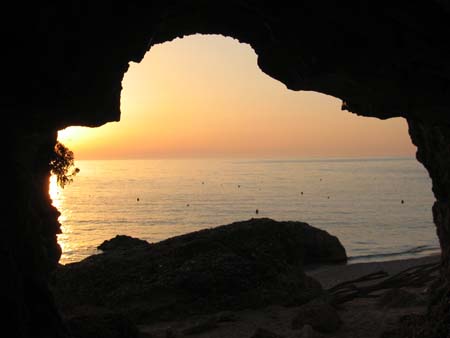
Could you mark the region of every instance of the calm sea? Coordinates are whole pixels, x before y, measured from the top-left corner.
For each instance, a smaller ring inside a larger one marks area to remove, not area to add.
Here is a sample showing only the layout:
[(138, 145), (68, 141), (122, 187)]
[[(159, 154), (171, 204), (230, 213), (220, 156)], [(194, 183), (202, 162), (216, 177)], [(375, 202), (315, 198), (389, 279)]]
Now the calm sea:
[(276, 160), (161, 160), (75, 161), (80, 170), (74, 181), (63, 189), (57, 187), (52, 177), (50, 191), (54, 204), (61, 212), (60, 220), (63, 232), (57, 239), (63, 250), (61, 263), (75, 262), (97, 252), (96, 246), (120, 233), (154, 242), (193, 231), (257, 217), (267, 217), (277, 220), (303, 221), (337, 236), (346, 248), (350, 263), (416, 257), (438, 252), (438, 243), (432, 219), (431, 207), (434, 201), (431, 190), (431, 182), (424, 168), (413, 158), (387, 158), (345, 159), (334, 158), (328, 159)]

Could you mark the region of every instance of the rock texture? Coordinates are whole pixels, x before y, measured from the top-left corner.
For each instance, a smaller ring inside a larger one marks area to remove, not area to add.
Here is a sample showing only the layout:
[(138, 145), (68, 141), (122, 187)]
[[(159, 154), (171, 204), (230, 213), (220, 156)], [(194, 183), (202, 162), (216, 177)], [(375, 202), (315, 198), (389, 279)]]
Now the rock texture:
[(62, 335), (47, 286), (51, 270), (56, 267), (59, 253), (55, 235), (59, 231), (58, 214), (51, 206), (47, 193), (48, 183), (48, 153), (55, 141), (56, 130), (72, 125), (97, 126), (120, 119), (120, 103), (121, 81), (130, 61), (139, 62), (152, 45), (193, 33), (214, 33), (226, 35), (250, 44), (258, 55), (258, 64), (261, 70), (294, 90), (313, 90), (342, 98), (343, 108), (357, 114), (385, 118), (400, 116), (408, 119), (412, 138), (418, 147), (418, 158), (428, 170), (433, 180), (436, 201), (433, 212), (443, 252), (442, 293), (448, 298), (449, 275), (448, 134), (450, 122), (450, 42), (450, 4), (448, 0), (390, 1), (350, 0), (345, 2), (332, 0), (276, 1), (179, 1), (81, 1), (71, 0), (55, 3), (32, 3), (10, 2), (5, 12), (10, 20), (1, 20), (4, 49), (2, 55), (2, 80), (6, 87), (2, 93), (2, 109), (7, 114), (6, 141), (7, 219), (13, 220), (5, 225), (1, 243), (1, 261), (6, 278), (2, 283), (1, 294), (8, 309), (7, 325), (19, 337), (56, 337)]
[(436, 200), (432, 209), (433, 217), (440, 243), (442, 260), (441, 275), (441, 279), (435, 286), (434, 296), (431, 302), (429, 314), (429, 329), (432, 333), (429, 336), (441, 337), (445, 337), (450, 334), (450, 329), (449, 325), (450, 321), (450, 125), (429, 123), (413, 120), (408, 120), (409, 130), (410, 135), (413, 142), (417, 147), (417, 152), (416, 157), (427, 169), (432, 180), (432, 187)]
[(0, 284), (0, 299), (5, 309), (3, 319), (5, 334), (9, 333), (9, 337), (43, 337), (64, 336), (65, 330), (48, 287), (48, 279), (50, 274), (55, 268), (60, 257), (61, 251), (56, 239), (56, 234), (60, 232), (60, 225), (58, 221), (59, 211), (52, 205), (48, 190), (50, 174), (49, 163), (56, 140), (56, 132), (50, 133), (36, 133), (31, 134), (21, 133), (14, 138), (10, 138), (12, 151), (15, 153), (14, 160), (4, 162), (13, 171), (5, 176), (4, 182), (11, 192), (6, 199), (7, 206), (5, 209), (7, 217), (3, 220), (3, 231), (0, 241), (0, 263), (2, 267), (2, 276)]
[(338, 330), (342, 323), (342, 321), (339, 316), (335, 308), (330, 305), (326, 303), (313, 303), (309, 304), (306, 304), (300, 308), (298, 312), (294, 318), (292, 322), (292, 329), (302, 329), (305, 325), (309, 325), (315, 330), (322, 333), (332, 333)]
[[(55, 295), (64, 313), (75, 313), (78, 308), (94, 307), (123, 312), (138, 322), (149, 322), (220, 311), (260, 307), (272, 304), (297, 305), (302, 304), (321, 294), (321, 285), (303, 273), (303, 266), (313, 263), (335, 263), (339, 257), (341, 262), (346, 260), (345, 251), (337, 238), (321, 230), (300, 222), (279, 222), (263, 218), (244, 221), (195, 232), (151, 244), (126, 236), (118, 236), (100, 245), (109, 249), (102, 254), (92, 256), (81, 262), (60, 267), (56, 273), (54, 287)], [(331, 249), (319, 256), (319, 250), (328, 245)], [(340, 256), (326, 255), (336, 253)]]
[(103, 313), (77, 315), (70, 317), (66, 320), (66, 325), (70, 334), (70, 338), (139, 338), (139, 331), (135, 324), (126, 317), (116, 313)]
[(387, 291), (383, 293), (383, 294), (379, 299), (377, 305), (382, 308), (396, 308), (407, 307), (420, 306), (426, 304), (425, 298), (412, 292), (399, 288), (395, 288)]

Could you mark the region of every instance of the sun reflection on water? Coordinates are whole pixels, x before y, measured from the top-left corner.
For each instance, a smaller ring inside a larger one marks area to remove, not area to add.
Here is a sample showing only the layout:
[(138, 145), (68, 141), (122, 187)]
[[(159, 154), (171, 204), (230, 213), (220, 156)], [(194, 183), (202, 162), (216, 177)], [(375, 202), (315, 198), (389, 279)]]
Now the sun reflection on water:
[(61, 190), (57, 183), (57, 179), (56, 175), (51, 175), (50, 179), (49, 188), (49, 194), (51, 198), (53, 203), (51, 204), (57, 208), (59, 208), (60, 204), (60, 200), (59, 197)]
[(70, 243), (68, 233), (69, 235), (71, 231), (70, 226), (66, 223), (68, 210), (65, 209), (64, 204), (64, 197), (63, 190), (57, 183), (57, 178), (54, 174), (50, 177), (49, 188), (49, 194), (52, 201), (52, 205), (57, 208), (60, 213), (61, 213), (58, 219), (61, 225), (61, 233), (57, 235), (57, 240), (62, 250), (62, 254), (60, 262), (66, 261), (67, 257), (67, 252), (73, 249)]

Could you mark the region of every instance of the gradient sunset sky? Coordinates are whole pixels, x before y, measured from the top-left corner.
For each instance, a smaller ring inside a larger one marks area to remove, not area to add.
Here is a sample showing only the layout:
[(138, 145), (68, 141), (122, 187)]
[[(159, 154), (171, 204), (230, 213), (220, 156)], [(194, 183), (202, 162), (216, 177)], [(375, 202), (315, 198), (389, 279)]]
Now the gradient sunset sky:
[(257, 157), (272, 158), (329, 157), (414, 156), (415, 148), (408, 137), (406, 120), (399, 118), (384, 121), (373, 118), (359, 117), (341, 109), (341, 100), (314, 92), (296, 92), (288, 90), (283, 84), (264, 74), (257, 66), (257, 56), (249, 45), (241, 44), (234, 39), (211, 35), (194, 35), (152, 47), (140, 63), (131, 63), (122, 83), (121, 112), (121, 122), (112, 122), (98, 128), (72, 127), (59, 132), (59, 140), (73, 151), (76, 159), (182, 158), (209, 157)]

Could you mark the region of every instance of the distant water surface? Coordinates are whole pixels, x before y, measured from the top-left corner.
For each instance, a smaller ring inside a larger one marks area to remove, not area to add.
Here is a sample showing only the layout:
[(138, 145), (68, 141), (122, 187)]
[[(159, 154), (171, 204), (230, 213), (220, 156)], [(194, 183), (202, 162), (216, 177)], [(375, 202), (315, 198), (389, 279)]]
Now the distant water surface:
[(432, 219), (431, 207), (434, 200), (431, 190), (431, 182), (426, 171), (414, 158), (389, 158), (347, 159), (332, 158), (327, 159), (279, 160), (140, 160), (75, 161), (80, 170), (74, 181), (63, 189), (57, 187), (53, 177), (51, 181), (50, 190), (54, 205), (61, 211), (62, 234), (57, 237), (63, 251), (61, 263), (75, 262), (97, 252), (96, 247), (105, 240), (121, 233), (154, 242), (193, 231), (257, 217), (267, 217), (280, 221), (301, 221), (322, 229), (338, 237), (345, 247), (351, 263), (417, 257), (437, 252), (438, 244)]

